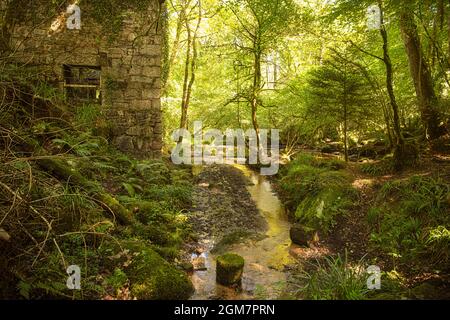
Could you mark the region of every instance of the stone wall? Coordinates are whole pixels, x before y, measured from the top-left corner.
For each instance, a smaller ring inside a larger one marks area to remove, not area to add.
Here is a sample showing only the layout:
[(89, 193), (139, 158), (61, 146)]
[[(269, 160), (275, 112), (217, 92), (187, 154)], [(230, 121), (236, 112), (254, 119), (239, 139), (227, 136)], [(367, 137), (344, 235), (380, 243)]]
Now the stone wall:
[[(42, 67), (49, 76), (63, 89), (64, 80), (63, 65), (83, 65), (101, 67), (101, 75), (102, 108), (111, 132), (111, 142), (121, 150), (142, 158), (160, 156), (162, 145), (162, 126), (160, 97), (161, 79), (161, 56), (163, 33), (159, 19), (161, 11), (159, 0), (154, 0), (145, 12), (127, 12), (120, 30), (114, 35), (104, 33), (102, 26), (92, 19), (86, 18), (85, 12), (90, 8), (81, 6), (81, 30), (70, 30), (66, 28), (64, 15), (45, 20), (38, 25), (26, 24), (18, 24), (13, 31), (13, 45), (18, 49), (16, 53), (21, 62)], [(57, 19), (61, 19), (60, 27), (56, 31), (49, 28)]]

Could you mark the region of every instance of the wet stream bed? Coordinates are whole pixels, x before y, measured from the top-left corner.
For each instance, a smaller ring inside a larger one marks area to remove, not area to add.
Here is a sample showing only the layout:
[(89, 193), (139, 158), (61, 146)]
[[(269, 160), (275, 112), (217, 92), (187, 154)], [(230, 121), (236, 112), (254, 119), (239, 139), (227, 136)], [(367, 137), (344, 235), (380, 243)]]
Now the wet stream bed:
[[(282, 204), (274, 192), (269, 181), (264, 177), (244, 166), (215, 166), (210, 167), (196, 167), (193, 173), (199, 177), (194, 199), (196, 210), (190, 220), (201, 237), (195, 250), (190, 255), (195, 268), (191, 278), (196, 290), (192, 298), (196, 300), (213, 299), (276, 299), (282, 294), (286, 286), (290, 266), (296, 263), (289, 235), (290, 224)], [(215, 263), (216, 255), (212, 253), (220, 237), (238, 230), (259, 235), (241, 239), (237, 242), (226, 247), (226, 252), (232, 252), (241, 255), (245, 260), (245, 264), (241, 287), (229, 288), (216, 284)]]

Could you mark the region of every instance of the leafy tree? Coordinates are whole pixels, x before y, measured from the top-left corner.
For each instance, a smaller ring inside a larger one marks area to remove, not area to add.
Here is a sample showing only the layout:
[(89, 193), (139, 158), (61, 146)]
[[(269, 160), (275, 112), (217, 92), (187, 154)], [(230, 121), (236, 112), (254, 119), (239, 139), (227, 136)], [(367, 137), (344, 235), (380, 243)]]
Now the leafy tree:
[(344, 52), (343, 54), (336, 51), (318, 68), (312, 71), (308, 82), (310, 89), (310, 94), (312, 98), (308, 110), (310, 117), (316, 117), (324, 120), (323, 125), (339, 125), (342, 130), (345, 155), (345, 160), (348, 161), (349, 131), (358, 128), (362, 121), (368, 118), (371, 113), (371, 107), (370, 103), (372, 100), (370, 87), (360, 69), (349, 61), (352, 59)]
[(234, 15), (236, 24), (233, 28), (236, 37), (235, 42), (235, 46), (241, 59), (250, 63), (249, 72), (249, 84), (245, 91), (237, 94), (246, 98), (251, 107), (251, 118), (254, 129), (257, 133), (258, 144), (259, 146), (259, 126), (257, 116), (258, 109), (261, 105), (261, 94), (264, 84), (262, 78), (262, 60), (264, 56), (268, 54), (276, 48), (277, 40), (289, 31), (296, 12), (296, 5), (294, 1), (290, 0), (249, 0), (239, 1), (233, 0), (228, 3), (227, 7)]

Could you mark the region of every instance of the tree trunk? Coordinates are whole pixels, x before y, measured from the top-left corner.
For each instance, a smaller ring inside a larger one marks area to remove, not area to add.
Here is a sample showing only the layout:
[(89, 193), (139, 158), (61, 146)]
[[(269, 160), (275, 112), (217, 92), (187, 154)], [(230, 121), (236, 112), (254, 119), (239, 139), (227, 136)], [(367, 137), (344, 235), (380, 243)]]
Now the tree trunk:
[(177, 56), (180, 44), (180, 40), (184, 19), (185, 19), (184, 14), (184, 10), (181, 10), (181, 12), (179, 12), (177, 22), (176, 33), (173, 45), (171, 51), (169, 59), (168, 58), (166, 69), (167, 67), (167, 75), (161, 90), (163, 95), (166, 91), (169, 80), (172, 65), (175, 63), (175, 60)]
[(187, 38), (186, 49), (186, 56), (184, 72), (183, 90), (181, 108), (181, 112), (180, 129), (187, 129), (187, 116), (188, 106), (187, 102), (189, 81), (189, 71), (191, 55), (191, 45), (192, 41), (191, 37), (191, 33), (188, 19), (186, 19)]
[[(180, 124), (180, 128), (187, 129), (188, 125), (188, 113), (192, 91), (193, 86), (195, 81), (195, 73), (198, 54), (197, 45), (197, 38), (198, 32), (200, 28), (202, 17), (202, 10), (201, 1), (199, 0), (197, 4), (198, 8), (198, 16), (197, 25), (193, 35), (191, 30), (188, 17), (186, 15), (186, 28), (188, 36), (187, 39), (187, 45), (185, 66), (184, 81), (183, 86), (182, 111)], [(191, 49), (192, 51), (192, 58), (191, 55)]]
[(344, 84), (343, 97), (343, 111), (344, 129), (343, 127), (344, 133), (344, 148), (345, 162), (348, 162), (349, 158), (348, 151), (348, 109), (347, 88), (347, 75), (348, 73), (347, 68), (347, 64), (345, 64), (345, 68), (344, 72), (345, 76), (343, 86)]
[(403, 10), (400, 15), (400, 27), (409, 62), (411, 75), (413, 79), (419, 106), (419, 110), (421, 114), (422, 121), (426, 129), (427, 136), (431, 139), (439, 138), (444, 132), (440, 126), (440, 117), (437, 109), (438, 103), (438, 99), (434, 90), (433, 82), (428, 64), (423, 55), (419, 36), (413, 13), (408, 10)]
[(260, 149), (260, 138), (259, 136), (260, 132), (258, 123), (257, 118), (257, 113), (259, 101), (259, 96), (261, 88), (261, 52), (258, 41), (259, 40), (255, 39), (254, 44), (254, 69), (253, 82), (251, 102), (252, 122), (256, 135), (258, 150)]
[(396, 99), (393, 87), (393, 71), (392, 62), (389, 53), (389, 48), (388, 35), (385, 27), (384, 20), (383, 10), (381, 1), (378, 2), (381, 14), (380, 17), (381, 26), (380, 27), (380, 33), (383, 40), (383, 61), (385, 65), (386, 69), (386, 85), (390, 102), (391, 107), (393, 112), (393, 123), (395, 136), (394, 155), (394, 165), (397, 170), (401, 170), (404, 165), (405, 152), (404, 141), (403, 136), (401, 130), (399, 112), (399, 108)]
[(344, 107), (344, 148), (345, 158), (345, 162), (347, 162), (349, 161), (348, 142), (348, 119), (347, 108), (347, 104), (345, 104)]
[[(450, 13), (448, 13), (447, 24), (447, 28), (448, 36), (447, 34), (448, 40), (448, 68), (450, 68)], [(450, 0), (448, 1), (449, 3), (449, 7), (450, 5)]]
[(110, 195), (98, 189), (97, 186), (90, 181), (86, 179), (79, 173), (75, 171), (58, 159), (52, 159), (40, 159), (36, 160), (37, 164), (48, 172), (50, 172), (62, 180), (66, 181), (74, 185), (82, 187), (96, 199), (109, 211), (111, 211), (121, 224), (126, 225), (132, 225), (134, 221), (132, 214), (115, 199)]

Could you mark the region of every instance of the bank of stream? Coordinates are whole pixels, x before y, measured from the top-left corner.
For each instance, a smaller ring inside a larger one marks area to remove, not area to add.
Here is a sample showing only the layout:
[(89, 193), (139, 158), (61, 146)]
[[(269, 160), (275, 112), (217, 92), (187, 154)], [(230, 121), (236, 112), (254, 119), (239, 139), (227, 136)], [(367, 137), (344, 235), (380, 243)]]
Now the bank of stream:
[[(194, 212), (190, 219), (194, 228), (199, 234), (200, 238), (198, 244), (192, 253), (191, 258), (195, 268), (191, 278), (196, 290), (192, 299), (276, 299), (282, 294), (285, 288), (289, 271), (289, 265), (294, 264), (295, 260), (291, 254), (292, 249), (289, 234), (290, 224), (282, 204), (275, 194), (269, 181), (264, 177), (244, 166), (206, 166), (194, 168), (194, 172), (197, 177), (197, 184), (194, 194)], [(216, 256), (220, 250), (240, 254), (245, 260), (244, 271), (241, 288), (229, 288), (216, 284), (215, 263)], [(243, 234), (223, 248), (217, 248), (230, 234)]]

